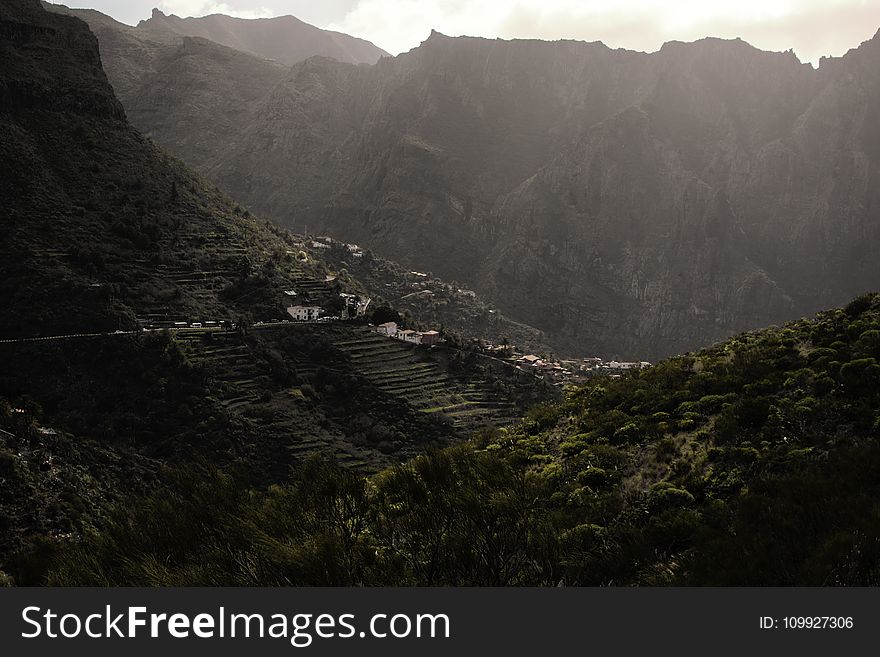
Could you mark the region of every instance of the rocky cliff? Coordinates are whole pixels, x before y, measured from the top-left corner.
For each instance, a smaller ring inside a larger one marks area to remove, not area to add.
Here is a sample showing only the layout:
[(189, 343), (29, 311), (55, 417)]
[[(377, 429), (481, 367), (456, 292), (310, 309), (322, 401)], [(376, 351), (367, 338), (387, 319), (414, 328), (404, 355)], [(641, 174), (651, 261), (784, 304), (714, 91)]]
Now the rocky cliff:
[(599, 43), (488, 40), (432, 34), (418, 49), (364, 68), (315, 57), (266, 82), (262, 90), (237, 85), (228, 100), (239, 113), (222, 141), (212, 135), (225, 120), (208, 105), (186, 106), (226, 70), (218, 54), (204, 51), (198, 87), (171, 68), (163, 69), (123, 102), (136, 125), (201, 169), (238, 199), (283, 224), (324, 231), (479, 290), (511, 316), (544, 329), (562, 351), (651, 358), (694, 348), (747, 328), (779, 322), (837, 304), (880, 284), (880, 266), (870, 253), (878, 237), (878, 93), (880, 36), (814, 70), (790, 53), (764, 53), (739, 40), (706, 39), (693, 43), (669, 43), (654, 55), (610, 49)]

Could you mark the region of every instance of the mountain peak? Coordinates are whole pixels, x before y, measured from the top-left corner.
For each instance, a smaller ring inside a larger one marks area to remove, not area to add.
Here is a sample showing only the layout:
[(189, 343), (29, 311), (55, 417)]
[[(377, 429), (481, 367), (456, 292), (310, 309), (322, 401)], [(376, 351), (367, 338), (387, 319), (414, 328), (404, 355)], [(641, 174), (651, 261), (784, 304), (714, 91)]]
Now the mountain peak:
[(314, 55), (330, 57), (343, 62), (357, 64), (365, 63), (372, 64), (389, 54), (368, 41), (345, 34), (322, 29), (304, 22), (294, 16), (288, 15), (262, 19), (246, 19), (233, 17), (222, 13), (215, 13), (205, 16), (181, 17), (173, 14), (167, 15), (157, 8), (153, 8), (151, 18), (140, 21), (137, 27), (163, 31), (177, 37), (191, 36), (204, 38), (220, 44), (261, 58), (275, 61), (285, 65), (292, 65)]

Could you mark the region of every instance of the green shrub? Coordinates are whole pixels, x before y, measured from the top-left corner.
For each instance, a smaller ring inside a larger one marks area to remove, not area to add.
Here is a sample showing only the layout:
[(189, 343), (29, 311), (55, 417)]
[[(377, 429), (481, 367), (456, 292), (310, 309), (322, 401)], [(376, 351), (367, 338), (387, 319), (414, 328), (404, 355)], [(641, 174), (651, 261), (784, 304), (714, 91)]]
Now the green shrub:
[(607, 484), (609, 480), (609, 476), (606, 470), (600, 467), (589, 467), (577, 473), (577, 482), (583, 486), (588, 486), (592, 488), (597, 488)]
[(653, 513), (657, 513), (668, 509), (684, 507), (691, 505), (694, 501), (694, 496), (687, 491), (673, 486), (667, 482), (662, 482), (653, 486), (650, 492), (648, 500), (649, 510)]

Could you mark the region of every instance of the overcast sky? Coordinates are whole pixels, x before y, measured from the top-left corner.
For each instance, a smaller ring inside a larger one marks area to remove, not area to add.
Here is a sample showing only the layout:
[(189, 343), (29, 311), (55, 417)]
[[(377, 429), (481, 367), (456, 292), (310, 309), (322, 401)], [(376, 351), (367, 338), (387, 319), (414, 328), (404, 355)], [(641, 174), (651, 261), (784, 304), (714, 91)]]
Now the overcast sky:
[(94, 8), (130, 25), (150, 16), (152, 7), (181, 16), (199, 16), (217, 12), (248, 18), (291, 14), (317, 26), (337, 30), (370, 40), (393, 55), (411, 49), (426, 38), (432, 28), (450, 36), (471, 35), (484, 37), (598, 40), (612, 46), (652, 52), (669, 40), (691, 41), (705, 36), (740, 37), (762, 49), (779, 51), (793, 49), (802, 60), (816, 63), (822, 55), (840, 55), (873, 36), (880, 27), (880, 0), (449, 0), (224, 0), (67, 0), (68, 6)]

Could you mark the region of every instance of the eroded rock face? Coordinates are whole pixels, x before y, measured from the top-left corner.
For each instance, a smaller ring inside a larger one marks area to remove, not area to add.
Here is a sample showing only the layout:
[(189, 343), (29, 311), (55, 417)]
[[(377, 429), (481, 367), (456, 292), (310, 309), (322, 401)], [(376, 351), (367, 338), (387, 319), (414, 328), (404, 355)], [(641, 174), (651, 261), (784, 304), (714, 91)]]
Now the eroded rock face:
[[(788, 53), (764, 53), (740, 41), (704, 40), (690, 44), (670, 43), (653, 55), (610, 49), (599, 43), (521, 41), (451, 38), (435, 33), (416, 50), (365, 68), (314, 57), (279, 75), (253, 59), (250, 80), (267, 79), (264, 89), (240, 84), (224, 96), (222, 112), (185, 103), (232, 69), (207, 47), (190, 52), (186, 77), (167, 66), (122, 100), (134, 123), (203, 171), (243, 203), (297, 230), (324, 231), (420, 269), (428, 269), (487, 294), (507, 314), (545, 330), (563, 351), (652, 358), (691, 349), (747, 328), (776, 323), (840, 303), (880, 285), (880, 262), (872, 253), (878, 243), (880, 135), (880, 37), (815, 70)], [(216, 125), (228, 125), (222, 140), (215, 139)]]
[(0, 111), (19, 112), (46, 109), (60, 110), (103, 117), (125, 118), (123, 107), (116, 99), (102, 69), (97, 40), (84, 22), (68, 17), (45, 13), (37, 0), (5, 0), (0, 10)]

